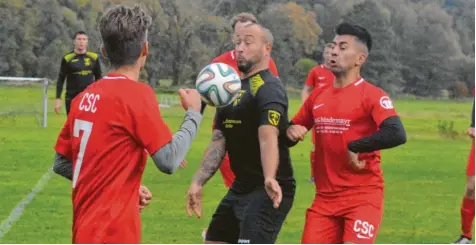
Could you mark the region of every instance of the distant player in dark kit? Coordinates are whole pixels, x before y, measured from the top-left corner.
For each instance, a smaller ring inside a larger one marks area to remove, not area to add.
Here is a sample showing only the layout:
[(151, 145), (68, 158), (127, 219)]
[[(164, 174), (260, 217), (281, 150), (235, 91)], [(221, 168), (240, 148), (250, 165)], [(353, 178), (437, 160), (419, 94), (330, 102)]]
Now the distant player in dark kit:
[[(471, 147), (468, 158), (466, 174), (467, 176), (466, 191), (464, 195), (460, 210), (461, 216), (461, 235), (459, 239), (454, 244), (473, 244), (472, 240), (473, 224), (474, 219), (475, 215), (475, 140), (474, 142), (475, 134), (474, 130), (475, 126), (475, 105), (473, 100), (473, 107), (471, 117), (471, 124), (468, 129), (467, 133), (471, 138), (472, 142)], [(473, 91), (473, 97), (474, 95), (474, 89)]]
[(88, 37), (86, 33), (81, 30), (74, 35), (74, 50), (63, 57), (57, 82), (56, 91), (56, 97), (55, 112), (59, 114), (61, 106), (61, 99), (65, 78), (67, 81), (66, 86), (65, 105), (67, 114), (69, 113), (71, 101), (89, 85), (95, 81), (99, 80), (101, 77), (101, 69), (99, 59), (99, 55), (96, 53), (87, 51)]
[(372, 45), (370, 33), (360, 26), (343, 23), (337, 27), (331, 50), (330, 67), (336, 78), (333, 85), (319, 94), (313, 92), (292, 120), (287, 132), (288, 137), (294, 141), (302, 140), (308, 130), (312, 129), (315, 136), (315, 152), (313, 166), (316, 188), (315, 200), (307, 211), (302, 243), (373, 243), (377, 235), (383, 213), (384, 184), (380, 163), (380, 150), (395, 147), (406, 142), (406, 133), (389, 97), (383, 90), (364, 80), (360, 75), (360, 71), (368, 56)]
[(285, 130), (288, 125), (288, 99), (283, 85), (280, 80), (273, 75), (268, 68), (269, 59), (273, 38), (268, 30), (257, 24), (249, 24), (237, 32), (235, 43), (236, 57), (239, 69), (243, 74), (241, 95), (231, 105), (217, 110), (215, 127), (211, 143), (205, 152), (199, 169), (195, 175), (188, 192), (187, 211), (190, 216), (195, 212), (199, 218), (201, 213), (202, 187), (218, 169), (227, 151), (229, 155), (231, 168), (236, 177), (230, 189), (218, 206), (209, 225), (205, 243), (274, 243), (285, 219), (292, 206), (295, 192), (295, 182), (288, 148), (283, 139), (286, 139)]
[(142, 200), (139, 189), (148, 153), (160, 171), (169, 174), (174, 173), (184, 158), (198, 130), (202, 117), (200, 113), (201, 99), (197, 90), (179, 90), (183, 107), (186, 111), (185, 118), (178, 132), (173, 136), (161, 116), (157, 99), (153, 89), (145, 83), (138, 82), (140, 70), (144, 67), (149, 50), (147, 35), (152, 19), (139, 7), (127, 7), (120, 5), (107, 10), (99, 20), (99, 29), (103, 43), (102, 51), (111, 63), (112, 69), (105, 77), (90, 85), (72, 101), (70, 112), (55, 146), (56, 155), (54, 171), (72, 181), (73, 217), (73, 243), (93, 244), (108, 243), (123, 243), (136, 244), (141, 242), (141, 223), (139, 211)]

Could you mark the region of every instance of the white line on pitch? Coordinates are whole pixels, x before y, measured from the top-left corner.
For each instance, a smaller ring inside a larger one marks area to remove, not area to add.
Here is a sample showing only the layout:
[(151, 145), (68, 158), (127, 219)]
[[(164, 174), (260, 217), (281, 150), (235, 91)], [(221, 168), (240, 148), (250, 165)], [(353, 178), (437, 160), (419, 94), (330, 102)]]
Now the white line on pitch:
[(15, 222), (19, 220), (24, 211), (26, 207), (33, 199), (39, 192), (41, 192), (44, 187), (53, 175), (52, 169), (49, 169), (41, 178), (36, 185), (26, 197), (20, 202), (18, 204), (11, 212), (8, 218), (3, 221), (0, 225), (0, 242), (3, 237), (7, 234), (12, 227)]

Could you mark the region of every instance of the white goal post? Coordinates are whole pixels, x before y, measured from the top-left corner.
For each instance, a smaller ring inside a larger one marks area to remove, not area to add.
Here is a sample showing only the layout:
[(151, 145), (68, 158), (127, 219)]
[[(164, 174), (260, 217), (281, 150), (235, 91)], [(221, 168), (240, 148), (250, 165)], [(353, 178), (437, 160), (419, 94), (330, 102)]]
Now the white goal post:
[[(37, 87), (41, 86), (41, 93), (41, 101), (33, 102), (36, 106), (41, 107), (40, 111), (30, 110), (19, 110), (13, 107), (6, 109), (0, 109), (0, 115), (8, 115), (29, 114), (34, 113), (40, 115), (34, 115), (41, 117), (39, 123), (43, 129), (47, 127), (48, 101), (48, 97), (47, 93), (49, 82), (48, 78), (23, 77), (16, 77), (0, 76), (0, 89), (5, 90), (1, 87), (9, 88), (24, 87), (25, 85), (29, 85), (33, 84), (37, 86)], [(42, 105), (36, 105), (41, 104)]]

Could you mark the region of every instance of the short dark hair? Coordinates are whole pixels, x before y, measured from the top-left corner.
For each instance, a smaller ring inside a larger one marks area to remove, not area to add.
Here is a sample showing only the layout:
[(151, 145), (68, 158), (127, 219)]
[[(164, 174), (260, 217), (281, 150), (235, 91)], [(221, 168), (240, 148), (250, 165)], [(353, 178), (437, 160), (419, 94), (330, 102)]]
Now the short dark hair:
[(77, 39), (75, 38), (79, 35), (86, 35), (87, 37), (87, 33), (83, 31), (78, 31), (74, 34), (73, 39)]
[(369, 51), (371, 50), (372, 44), (372, 39), (370, 33), (364, 27), (357, 25), (346, 23), (341, 23), (336, 27), (335, 32), (338, 35), (350, 35), (355, 37), (366, 46)]
[(231, 28), (234, 30), (235, 27), (238, 22), (244, 23), (245, 22), (258, 23), (257, 20), (257, 18), (252, 14), (247, 12), (243, 12), (233, 17), (231, 21)]
[(144, 42), (147, 40), (147, 33), (152, 21), (151, 17), (139, 6), (130, 7), (123, 5), (117, 5), (107, 10), (101, 18), (99, 22), (99, 29), (100, 33), (106, 53), (106, 56), (110, 62), (111, 66), (115, 67), (115, 68), (126, 65), (132, 65), (136, 63), (141, 54)]

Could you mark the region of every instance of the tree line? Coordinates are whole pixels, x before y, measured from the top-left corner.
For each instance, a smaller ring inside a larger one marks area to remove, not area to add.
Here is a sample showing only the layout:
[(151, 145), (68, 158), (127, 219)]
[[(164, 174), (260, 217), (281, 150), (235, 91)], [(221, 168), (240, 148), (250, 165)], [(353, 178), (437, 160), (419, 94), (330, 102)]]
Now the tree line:
[[(153, 18), (153, 24), (149, 33), (150, 54), (147, 65), (141, 75), (142, 79), (156, 88), (162, 80), (171, 80), (173, 86), (192, 84), (198, 72), (215, 57), (228, 50), (232, 49), (230, 19), (239, 12), (250, 12), (256, 15), (260, 23), (271, 30), (275, 39), (272, 56), (276, 63), (282, 80), (289, 88), (301, 89), (307, 74), (313, 66), (322, 62), (322, 51), (326, 43), (332, 41), (334, 28), (339, 23), (344, 21), (364, 26), (371, 32), (374, 42), (368, 61), (363, 70), (363, 76), (371, 82), (383, 88), (393, 95), (441, 96), (442, 91), (449, 91), (452, 97), (467, 97), (474, 86), (474, 33), (474, 1), (467, 0), (296, 0), (292, 2), (281, 0), (147, 0), (138, 1), (117, 0), (0, 0), (0, 15), (4, 18), (0, 24), (0, 75), (5, 76), (19, 76), (46, 77), (56, 81), (62, 56), (72, 50), (72, 35), (79, 30), (85, 30), (89, 36), (89, 50), (99, 52), (100, 42), (97, 21), (106, 8), (113, 4), (139, 2)], [(103, 70), (107, 70), (107, 60), (102, 58)]]

